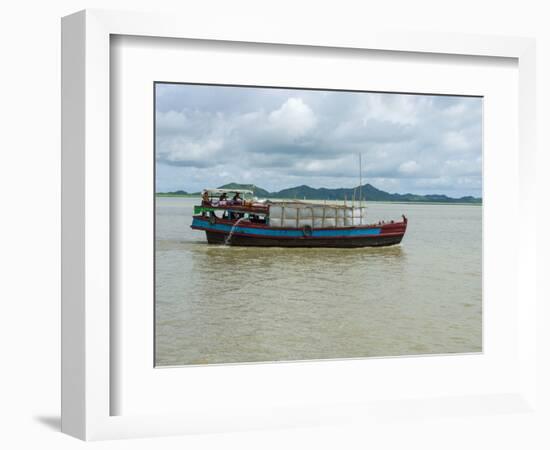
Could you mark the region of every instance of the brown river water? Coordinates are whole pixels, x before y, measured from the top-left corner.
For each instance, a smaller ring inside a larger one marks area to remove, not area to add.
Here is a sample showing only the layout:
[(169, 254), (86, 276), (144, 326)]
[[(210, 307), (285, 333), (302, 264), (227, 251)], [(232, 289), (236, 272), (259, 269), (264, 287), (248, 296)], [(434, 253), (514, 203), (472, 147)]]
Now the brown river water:
[(367, 203), (370, 221), (397, 219), (404, 213), (410, 220), (402, 245), (392, 247), (351, 249), (312, 249), (254, 248), (207, 245), (204, 232), (190, 229), (193, 207), (199, 199), (173, 197), (156, 199), (155, 361), (158, 366), (369, 357), (477, 352), (482, 351), (482, 207), (466, 205)]

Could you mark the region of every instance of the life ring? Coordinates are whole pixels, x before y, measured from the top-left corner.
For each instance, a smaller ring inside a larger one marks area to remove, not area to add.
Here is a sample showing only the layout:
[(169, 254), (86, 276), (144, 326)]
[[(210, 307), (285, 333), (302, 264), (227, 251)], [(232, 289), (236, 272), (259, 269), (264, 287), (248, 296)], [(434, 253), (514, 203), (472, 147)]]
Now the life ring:
[(214, 214), (211, 214), (209, 218), (209, 222), (212, 226), (213, 225), (216, 223), (216, 218)]
[(312, 231), (313, 231), (311, 226), (309, 225), (305, 225), (302, 230), (305, 237), (311, 237), (312, 235)]

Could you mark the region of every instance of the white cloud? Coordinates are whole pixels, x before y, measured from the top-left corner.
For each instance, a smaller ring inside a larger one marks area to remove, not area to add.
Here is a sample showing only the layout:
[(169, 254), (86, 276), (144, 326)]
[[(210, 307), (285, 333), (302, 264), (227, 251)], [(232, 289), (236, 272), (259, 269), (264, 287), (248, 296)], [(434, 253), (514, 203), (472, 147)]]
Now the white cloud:
[(419, 122), (419, 112), (426, 107), (427, 99), (404, 95), (389, 96), (385, 94), (373, 94), (363, 98), (363, 121), (366, 125), (370, 120), (374, 120), (378, 122), (388, 122), (400, 125), (413, 125)]
[(410, 175), (419, 172), (420, 168), (420, 166), (416, 161), (412, 160), (411, 161), (407, 161), (400, 164), (398, 170), (401, 173), (406, 175)]
[(409, 192), (426, 193), (451, 192), (456, 188), (465, 195), (480, 195), (481, 181), (481, 98), (336, 92), (297, 90), (177, 85), (163, 85), (163, 95), (157, 96), (156, 133), (157, 180), (159, 190), (183, 189), (197, 191), (204, 185), (218, 185), (231, 181), (247, 181), (272, 190), (303, 184), (319, 187), (352, 187), (358, 183), (358, 153), (363, 154), (363, 175), (365, 180), (381, 188), (392, 188), (393, 192)]
[(270, 113), (268, 117), (269, 124), (278, 132), (282, 132), (292, 138), (298, 138), (307, 134), (316, 124), (316, 119), (314, 114), (310, 107), (300, 98), (291, 97), (278, 109)]
[(472, 143), (468, 141), (467, 137), (460, 131), (450, 131), (444, 134), (443, 140), (443, 144), (445, 149), (449, 151), (459, 151), (468, 149)]
[(165, 145), (158, 147), (157, 156), (166, 161), (176, 163), (186, 161), (202, 161), (218, 157), (216, 154), (224, 148), (224, 142), (221, 138), (207, 137), (200, 139), (187, 139), (179, 135), (177, 138), (169, 140)]
[(445, 161), (441, 169), (444, 174), (451, 176), (479, 176), (481, 168), (481, 161), (479, 157), (474, 159), (461, 159), (451, 160)]

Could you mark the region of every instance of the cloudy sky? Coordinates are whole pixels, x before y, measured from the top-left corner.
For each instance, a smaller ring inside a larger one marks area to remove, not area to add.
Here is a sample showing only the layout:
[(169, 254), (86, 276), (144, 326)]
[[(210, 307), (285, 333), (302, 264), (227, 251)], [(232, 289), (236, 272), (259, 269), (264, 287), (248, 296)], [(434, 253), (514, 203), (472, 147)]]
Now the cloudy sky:
[(482, 102), (481, 98), (259, 88), (175, 84), (156, 84), (156, 150), (157, 192), (179, 190), (198, 191), (205, 187), (216, 187), (229, 182), (252, 184), (273, 191), (304, 184), (314, 187), (353, 187), (359, 184), (358, 154), (362, 153), (363, 181), (388, 192), (425, 194), (440, 193), (455, 197), (467, 195), (481, 196), (482, 176)]

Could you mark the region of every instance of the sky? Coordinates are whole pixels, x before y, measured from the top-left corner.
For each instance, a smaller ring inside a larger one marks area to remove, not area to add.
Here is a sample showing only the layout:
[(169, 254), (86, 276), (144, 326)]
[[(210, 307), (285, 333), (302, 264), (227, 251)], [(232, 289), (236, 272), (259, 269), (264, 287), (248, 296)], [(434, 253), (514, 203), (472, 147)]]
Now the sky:
[(445, 194), (451, 197), (471, 196), (482, 197), (482, 98), (467, 97), (267, 88), (177, 84), (156, 84), (156, 192), (182, 190), (194, 192), (232, 182), (255, 185), (272, 192), (304, 184), (317, 188), (356, 187), (359, 183), (359, 154), (362, 155), (362, 181), (390, 193)]

